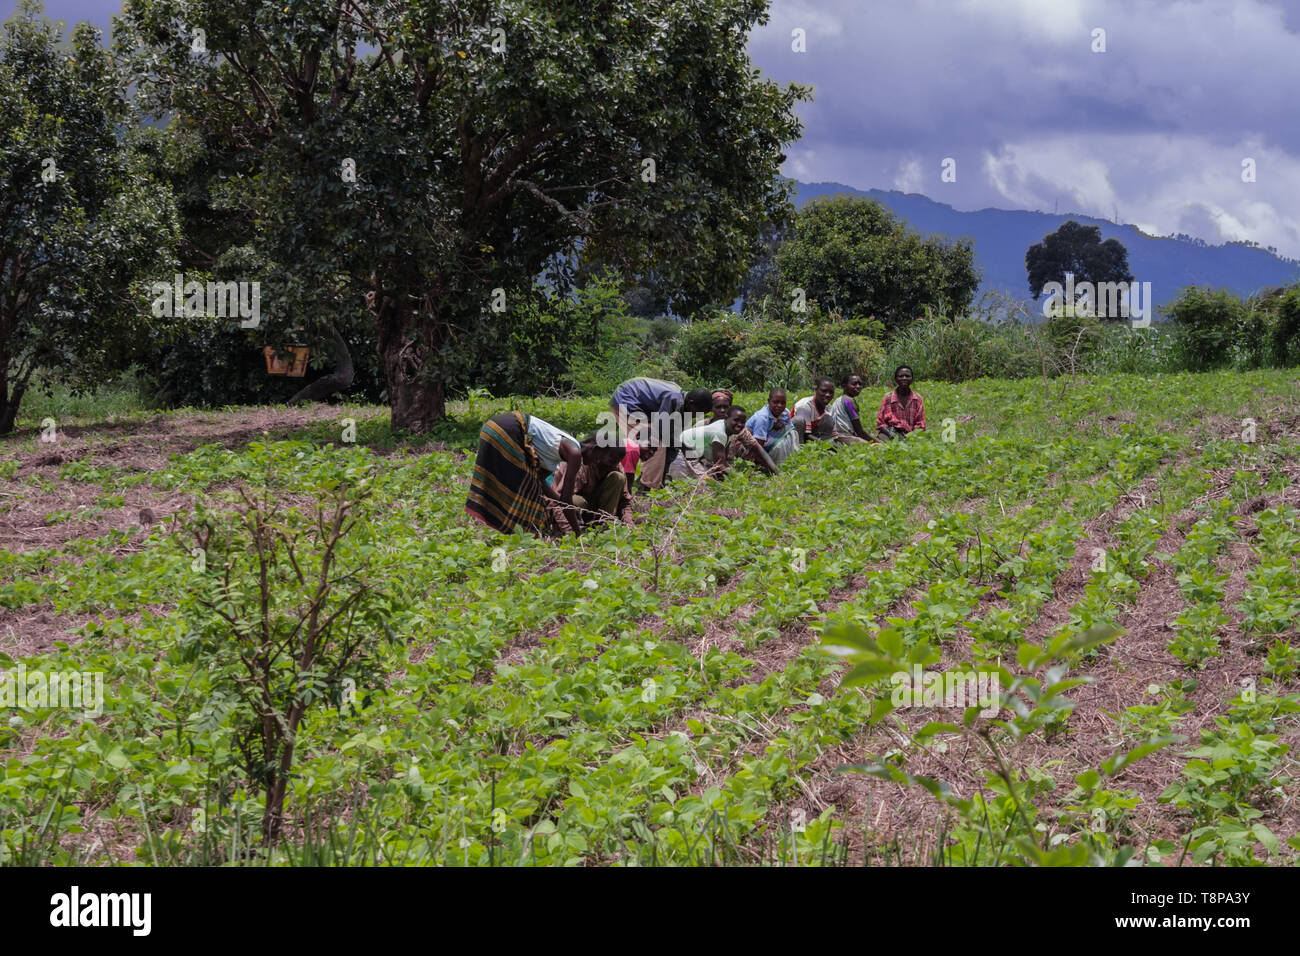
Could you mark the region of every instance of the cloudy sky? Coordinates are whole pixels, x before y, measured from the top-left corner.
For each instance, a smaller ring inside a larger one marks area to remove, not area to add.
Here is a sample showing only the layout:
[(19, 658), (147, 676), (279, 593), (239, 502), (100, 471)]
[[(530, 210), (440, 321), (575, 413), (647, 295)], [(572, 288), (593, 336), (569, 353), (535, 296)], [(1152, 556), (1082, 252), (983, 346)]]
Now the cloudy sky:
[[(856, 187), (915, 191), (963, 210), (990, 207), (1079, 213), (1136, 224), (1152, 234), (1188, 233), (1213, 243), (1246, 238), (1300, 259), (1300, 123), (1295, 102), (1300, 88), (1300, 0), (773, 0), (770, 22), (751, 36), (751, 57), (772, 78), (814, 85), (815, 101), (801, 107), (806, 136), (788, 152), (787, 174), (805, 181), (835, 181)], [(119, 0), (46, 0), (50, 16), (106, 24)], [(1253, 160), (1255, 182), (1243, 182), (1243, 160)], [(942, 180), (945, 159), (954, 160), (955, 182)]]
[[(988, 207), (1081, 213), (1135, 224), (1153, 234), (1189, 233), (1213, 243), (1246, 238), (1300, 259), (1300, 0), (773, 0), (770, 22), (751, 37), (751, 56), (772, 78), (815, 85), (815, 102), (802, 106), (805, 138), (789, 151), (788, 174), (800, 179), (915, 192), (964, 210)], [(942, 181), (943, 160), (955, 159), (956, 182)], [(1254, 159), (1255, 183), (1242, 182), (1245, 159)], [(802, 29), (806, 52), (792, 50)]]

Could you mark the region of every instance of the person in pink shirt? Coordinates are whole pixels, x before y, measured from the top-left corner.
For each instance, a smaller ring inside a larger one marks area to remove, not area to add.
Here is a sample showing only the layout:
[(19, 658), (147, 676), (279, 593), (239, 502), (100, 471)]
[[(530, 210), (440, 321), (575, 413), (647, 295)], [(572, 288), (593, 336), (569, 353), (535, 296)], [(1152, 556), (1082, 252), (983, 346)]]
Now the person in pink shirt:
[(637, 467), (641, 457), (641, 447), (634, 441), (628, 441), (626, 448), (626, 453), (622, 461), (621, 468), (624, 473), (629, 493), (633, 488)]
[(878, 437), (882, 440), (902, 438), (915, 431), (923, 431), (926, 427), (924, 404), (920, 395), (912, 390), (913, 374), (910, 366), (900, 365), (894, 373), (895, 389), (883, 397), (877, 417)]

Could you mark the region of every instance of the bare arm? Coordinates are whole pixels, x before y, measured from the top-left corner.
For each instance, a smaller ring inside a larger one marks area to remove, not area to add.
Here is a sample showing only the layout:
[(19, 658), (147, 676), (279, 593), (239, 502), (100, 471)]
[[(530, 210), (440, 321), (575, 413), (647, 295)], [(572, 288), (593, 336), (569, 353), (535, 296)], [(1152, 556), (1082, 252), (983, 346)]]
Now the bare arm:
[(566, 441), (561, 443), (559, 449), (561, 457), (564, 459), (565, 467), (558, 493), (559, 499), (567, 504), (571, 503), (575, 488), (577, 475), (582, 463), (580, 450)]

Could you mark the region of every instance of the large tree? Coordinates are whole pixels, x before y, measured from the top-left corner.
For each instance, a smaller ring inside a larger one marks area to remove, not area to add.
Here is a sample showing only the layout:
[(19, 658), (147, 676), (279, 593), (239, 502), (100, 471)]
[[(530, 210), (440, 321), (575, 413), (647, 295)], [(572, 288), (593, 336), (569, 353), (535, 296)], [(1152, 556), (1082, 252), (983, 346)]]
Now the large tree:
[(146, 272), (168, 266), (175, 241), (174, 210), (167, 187), (150, 179), (129, 135), (130, 115), (119, 77), (96, 29), (81, 23), (67, 41), (37, 3), (24, 1), (0, 32), (0, 376), (0, 435), (11, 432), (24, 396), (38, 370), (74, 389), (92, 386), (128, 359), (133, 339), (131, 318), (139, 314), (131, 288)]
[(889, 210), (874, 200), (841, 195), (810, 200), (795, 217), (792, 234), (780, 247), (775, 258), (784, 295), (793, 298), (800, 289), (807, 300), (816, 300), (824, 313), (839, 313), (846, 319), (865, 319), (873, 316), (891, 333), (921, 316), (927, 307), (946, 314), (959, 314), (968, 307), (980, 280), (971, 243), (965, 239), (952, 242), (911, 233)]
[(1100, 227), (1085, 226), (1071, 219), (1028, 249), (1025, 259), (1030, 290), (1036, 299), (1042, 294), (1045, 286), (1052, 282), (1065, 283), (1067, 273), (1073, 273), (1075, 285), (1088, 281), (1093, 284), (1131, 282), (1133, 277), (1129, 270), (1126, 248), (1116, 239), (1101, 240)]
[(228, 181), (229, 193), (254, 212), (268, 260), (284, 265), (269, 311), (285, 316), (318, 313), (336, 299), (341, 275), (352, 297), (368, 295), (395, 428), (419, 431), (444, 414), (445, 380), (466, 336), (511, 304), (493, 291), (520, 288), (548, 269), (562, 285), (580, 244), (627, 271), (663, 276), (679, 312), (733, 297), (758, 242), (760, 224), (789, 200), (776, 175), (784, 145), (800, 134), (792, 107), (806, 92), (764, 81), (744, 52), (748, 30), (766, 19), (766, 0), (464, 0), (127, 0), (118, 43), (137, 54), (138, 76), (153, 108), (201, 129), (210, 147), (248, 156), (249, 172)]

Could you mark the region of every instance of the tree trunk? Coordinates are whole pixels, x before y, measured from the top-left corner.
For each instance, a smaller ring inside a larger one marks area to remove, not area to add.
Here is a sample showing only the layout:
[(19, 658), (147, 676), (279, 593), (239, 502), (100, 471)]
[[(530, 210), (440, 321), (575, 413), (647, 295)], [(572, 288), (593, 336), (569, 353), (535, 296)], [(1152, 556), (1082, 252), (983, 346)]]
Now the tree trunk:
[(13, 431), (20, 402), (20, 397), (13, 400), (0, 396), (0, 436), (7, 436)]
[(8, 352), (0, 350), (0, 387), (0, 436), (7, 436), (13, 431), (31, 373), (30, 366), (10, 383), (8, 379), (7, 371), (9, 364)]
[(377, 290), (367, 294), (367, 303), (375, 310), (378, 350), (386, 381), (393, 429), (417, 433), (424, 433), (437, 421), (445, 417), (445, 389), (436, 367), (443, 330), (435, 314), (416, 309), (417, 297), (405, 294), (403, 290)]
[(336, 392), (344, 390), (351, 385), (354, 375), (353, 362), (345, 340), (331, 322), (328, 328), (332, 341), (332, 347), (336, 360), (336, 368), (330, 373), (307, 385), (287, 401), (291, 405), (311, 401), (321, 401)]

